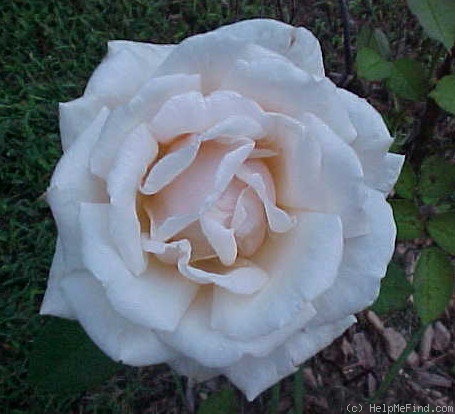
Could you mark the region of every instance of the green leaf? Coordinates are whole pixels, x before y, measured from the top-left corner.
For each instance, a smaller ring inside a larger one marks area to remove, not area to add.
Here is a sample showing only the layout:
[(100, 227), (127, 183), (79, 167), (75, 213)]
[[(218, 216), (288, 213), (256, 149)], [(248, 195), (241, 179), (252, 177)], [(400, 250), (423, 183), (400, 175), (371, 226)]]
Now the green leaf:
[(234, 414), (238, 412), (236, 405), (235, 392), (231, 389), (226, 389), (212, 394), (205, 400), (201, 403), (199, 409), (197, 410), (197, 414)]
[(408, 0), (408, 5), (413, 14), (415, 14), (421, 24), (429, 36), (430, 37), (443, 43), (449, 51), (455, 42), (455, 0)]
[(29, 376), (30, 382), (36, 386), (39, 391), (57, 394), (71, 394), (84, 391), (100, 384), (114, 375), (121, 365), (114, 362), (100, 351), (87, 336), (78, 323), (58, 318), (49, 318), (34, 342), (32, 353), (30, 357)]
[(437, 103), (440, 107), (450, 113), (455, 114), (455, 75), (449, 75), (440, 79), (436, 85), (435, 89), (429, 94)]
[(391, 74), (392, 63), (387, 61), (379, 54), (375, 51), (371, 49), (367, 48), (361, 48), (357, 54), (356, 59), (356, 65), (359, 76), (364, 78), (368, 80), (379, 80), (387, 78)]
[(440, 214), (430, 219), (428, 223), (428, 231), (430, 235), (438, 245), (449, 253), (455, 256), (455, 213), (453, 212), (446, 213)]
[(397, 238), (401, 240), (408, 240), (418, 238), (422, 235), (424, 227), (420, 217), (419, 210), (415, 203), (408, 200), (390, 200), (393, 210), (393, 212), (397, 227)]
[(421, 167), (420, 180), (418, 188), (422, 200), (425, 204), (436, 205), (446, 199), (453, 195), (455, 187), (455, 165), (438, 156), (431, 156), (424, 160)]
[(449, 303), (452, 295), (453, 287), (453, 269), (448, 255), (438, 248), (434, 247), (423, 250), (417, 263), (414, 278), (414, 304), (423, 324), (427, 324), (439, 317)]
[(405, 162), (404, 164), (398, 180), (395, 186), (395, 190), (398, 195), (404, 198), (412, 200), (415, 196), (417, 183), (417, 178), (415, 173), (412, 167), (409, 162)]
[(401, 267), (393, 262), (389, 264), (386, 275), (381, 282), (381, 289), (379, 297), (373, 305), (372, 308), (377, 314), (385, 314), (393, 311), (402, 309), (406, 307), (407, 301), (410, 295), (413, 291), (411, 284), (407, 280), (405, 273)]
[(428, 86), (428, 82), (427, 77), (421, 64), (418, 62), (408, 58), (404, 58), (393, 62), (390, 76), (387, 81), (387, 87), (400, 97), (414, 101), (424, 100)]
[(360, 31), (357, 38), (357, 47), (359, 51), (362, 48), (368, 48), (373, 50), (381, 55), (385, 59), (390, 58), (391, 54), (391, 50), (389, 42), (386, 35), (381, 29), (377, 28), (373, 29), (368, 26), (363, 26)]

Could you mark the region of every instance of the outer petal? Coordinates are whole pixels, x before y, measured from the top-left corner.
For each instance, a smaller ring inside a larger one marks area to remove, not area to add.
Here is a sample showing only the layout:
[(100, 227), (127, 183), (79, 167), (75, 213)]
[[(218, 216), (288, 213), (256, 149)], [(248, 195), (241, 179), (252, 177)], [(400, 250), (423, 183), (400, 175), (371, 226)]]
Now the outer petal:
[(321, 49), (318, 41), (314, 35), (308, 30), (302, 27), (297, 28), (279, 21), (268, 19), (255, 19), (243, 21), (219, 28), (217, 32), (235, 37), (245, 42), (251, 42), (280, 54), (287, 58), (296, 65), (307, 72), (320, 77), (324, 77), (324, 72)]
[(150, 259), (147, 271), (138, 276), (133, 276), (126, 267), (111, 243), (108, 227), (108, 205), (102, 204), (82, 204), (80, 215), (80, 224), (82, 231), (82, 252), (85, 265), (105, 287), (107, 296), (113, 308), (120, 314), (134, 323), (154, 329), (174, 330), (194, 297), (198, 287), (193, 283), (187, 281), (179, 275), (177, 270)]
[(93, 96), (83, 96), (77, 99), (59, 104), (59, 127), (63, 151), (67, 151), (72, 144), (94, 120), (103, 106), (104, 106), (101, 100)]
[(45, 315), (52, 315), (72, 319), (76, 317), (72, 309), (68, 304), (65, 297), (63, 295), (60, 284), (65, 275), (65, 265), (62, 244), (60, 238), (57, 238), (56, 249), (50, 271), (47, 287), (40, 310), (40, 314)]
[(103, 61), (94, 72), (87, 85), (84, 95), (97, 97), (110, 107), (114, 107), (131, 99), (136, 92), (153, 74), (155, 70), (167, 56), (174, 47), (127, 41), (114, 41), (108, 43), (108, 53)]
[(235, 364), (221, 371), (238, 387), (245, 393), (250, 402), (258, 395), (266, 389), (297, 370), (299, 365), (329, 344), (346, 330), (355, 320), (353, 316), (340, 320), (333, 324), (314, 329), (308, 330), (297, 334), (288, 342), (275, 350), (265, 357), (257, 358), (247, 356), (243, 358)]
[(118, 107), (113, 110), (106, 123), (103, 129), (99, 140), (93, 150), (90, 162), (92, 172), (102, 178), (106, 178), (111, 168), (118, 149), (128, 132), (138, 125), (151, 119), (158, 111), (164, 102), (174, 95), (192, 91), (196, 91), (200, 89), (200, 78), (196, 75), (184, 75), (178, 74), (172, 76), (154, 77), (145, 83), (130, 101), (126, 104)]
[(290, 232), (282, 234), (271, 234), (264, 244), (252, 260), (269, 274), (271, 278), (268, 284), (259, 292), (253, 296), (243, 297), (215, 288), (212, 321), (213, 328), (220, 330), (231, 336), (243, 339), (265, 335), (290, 323), (296, 315), (306, 309), (309, 320), (314, 316), (314, 310), (308, 302), (330, 287), (337, 274), (342, 252), (342, 227), (338, 216), (318, 213), (300, 213), (297, 217), (297, 225)]
[(121, 146), (107, 181), (108, 192), (110, 196), (109, 213), (109, 227), (112, 238), (120, 254), (130, 270), (136, 275), (145, 271), (147, 264), (141, 246), (140, 224), (136, 211), (136, 194), (139, 189), (140, 184), (149, 164), (154, 160), (158, 153), (158, 144), (153, 138), (146, 124), (141, 124), (128, 134)]
[(160, 338), (181, 353), (206, 367), (213, 368), (227, 367), (235, 363), (247, 354), (256, 357), (266, 356), (276, 348), (281, 346), (307, 323), (308, 317), (305, 311), (298, 314), (290, 324), (267, 335), (245, 341), (230, 337), (219, 331), (213, 329), (210, 324), (210, 316), (212, 305), (212, 296), (209, 290), (201, 290), (197, 298), (193, 303), (177, 328), (174, 332), (162, 332), (158, 334)]
[(364, 99), (360, 98), (348, 91), (341, 89), (337, 89), (338, 94), (345, 104), (349, 112), (349, 116), (357, 131), (358, 135), (352, 145), (357, 153), (362, 164), (366, 182), (371, 188), (379, 190), (386, 194), (389, 193), (398, 178), (402, 165), (404, 161), (404, 157), (397, 154), (387, 154), (387, 151), (393, 141), (381, 115)]
[(319, 313), (310, 324), (318, 325), (332, 322), (337, 319), (359, 311), (372, 304), (379, 292), (380, 280), (385, 274), (387, 266), (393, 254), (396, 230), (391, 207), (384, 199), (383, 195), (378, 191), (370, 190), (366, 205), (366, 211), (370, 222), (371, 232), (366, 235), (345, 240), (343, 259), (340, 268), (338, 277), (330, 289), (319, 296), (313, 303)]
[(201, 78), (203, 94), (207, 94), (215, 90), (220, 89), (220, 82), (232, 66), (232, 65), (247, 45), (238, 39), (215, 32), (211, 32), (190, 37), (182, 41), (173, 51), (158, 69), (156, 75), (160, 76), (180, 73), (191, 74), (200, 74)]
[(121, 316), (113, 310), (100, 283), (88, 272), (73, 272), (62, 281), (62, 287), (66, 297), (76, 313), (77, 318), (93, 341), (111, 358), (129, 365), (138, 366), (160, 363), (176, 357), (175, 353), (168, 347), (164, 345), (150, 329), (134, 324)]
[(337, 88), (328, 78), (316, 78), (299, 69), (288, 62), (271, 57), (251, 60), (237, 60), (231, 71), (223, 80), (221, 84), (222, 88), (236, 91), (243, 95), (256, 101), (265, 111), (282, 113), (300, 120), (305, 113), (311, 113), (317, 116), (342, 138), (348, 143), (352, 142), (356, 136), (356, 132), (349, 118), (347, 110), (341, 99), (336, 95)]

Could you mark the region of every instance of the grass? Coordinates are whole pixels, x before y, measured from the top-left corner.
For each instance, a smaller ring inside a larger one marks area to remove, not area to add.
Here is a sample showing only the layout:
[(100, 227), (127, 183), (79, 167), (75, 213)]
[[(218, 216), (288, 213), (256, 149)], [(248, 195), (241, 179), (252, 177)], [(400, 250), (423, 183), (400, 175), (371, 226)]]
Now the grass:
[[(45, 0), (4, 0), (0, 5), (1, 26), (0, 35), (2, 58), (0, 69), (0, 169), (1, 192), (0, 207), (0, 352), (0, 407), (8, 413), (115, 412), (119, 413), (138, 412), (150, 407), (150, 412), (184, 412), (184, 407), (173, 376), (167, 368), (141, 369), (125, 368), (103, 386), (84, 394), (64, 397), (40, 395), (27, 382), (28, 358), (33, 340), (43, 321), (38, 313), (54, 248), (56, 232), (49, 209), (41, 197), (46, 189), (53, 169), (61, 154), (58, 132), (57, 102), (71, 100), (81, 95), (88, 78), (105, 53), (107, 41), (112, 39), (147, 40), (159, 43), (174, 43), (190, 35), (210, 30), (222, 24), (250, 17), (275, 17), (289, 19), (309, 27), (322, 41), (328, 71), (341, 72), (343, 68), (341, 31), (336, 1), (307, 1), (296, 11), (291, 5), (297, 2), (269, 2), (259, 0), (229, 1), (206, 0), (202, 1), (82, 0), (50, 2)], [(424, 43), (419, 36), (410, 37), (409, 30), (402, 23), (403, 3), (389, 0), (377, 2), (369, 8), (361, 0), (351, 0), (351, 13), (357, 21), (375, 19), (382, 22), (387, 21), (387, 31), (397, 43), (404, 42), (418, 48)], [(299, 372), (295, 387), (275, 387), (269, 396), (263, 397), (248, 407), (263, 412), (270, 406), (277, 413), (285, 395), (294, 395), (295, 405), (300, 411), (303, 403), (302, 379)], [(388, 114), (392, 120), (401, 112), (394, 108)]]

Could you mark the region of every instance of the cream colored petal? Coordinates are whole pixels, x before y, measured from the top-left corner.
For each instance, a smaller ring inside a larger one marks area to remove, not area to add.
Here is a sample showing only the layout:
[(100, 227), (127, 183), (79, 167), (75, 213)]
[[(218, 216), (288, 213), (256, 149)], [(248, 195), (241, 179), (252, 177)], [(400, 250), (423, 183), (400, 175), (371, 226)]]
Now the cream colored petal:
[(343, 89), (337, 89), (338, 94), (348, 109), (350, 118), (357, 131), (358, 136), (352, 145), (360, 160), (364, 171), (366, 183), (372, 188), (381, 191), (386, 194), (390, 192), (398, 177), (401, 169), (404, 158), (396, 154), (386, 154), (393, 141), (385, 123), (378, 111), (365, 100)]
[(305, 212), (297, 214), (297, 225), (287, 233), (270, 235), (258, 251), (251, 259), (270, 276), (270, 280), (261, 291), (250, 297), (243, 297), (215, 288), (212, 318), (212, 327), (229, 335), (244, 340), (267, 334), (290, 323), (295, 316), (305, 309), (312, 318), (316, 311), (309, 302), (331, 286), (337, 277), (339, 265), (341, 261), (343, 241), (341, 221), (337, 215)]
[(101, 204), (81, 204), (80, 223), (82, 234), (82, 252), (85, 265), (105, 287), (107, 297), (113, 308), (120, 314), (134, 323), (152, 329), (174, 330), (194, 297), (198, 288), (196, 284), (189, 282), (179, 274), (176, 268), (162, 264), (149, 258), (149, 268), (139, 276), (134, 276), (127, 268), (110, 240), (108, 217), (109, 206)]
[(237, 295), (250, 295), (256, 292), (262, 288), (268, 279), (267, 274), (251, 262), (246, 260), (238, 261), (235, 266), (226, 267), (214, 264), (214, 270), (205, 270), (196, 267), (190, 264), (191, 254), (191, 244), (187, 239), (169, 243), (163, 243), (145, 238), (143, 238), (143, 246), (144, 250), (154, 254), (162, 261), (169, 264), (176, 264), (180, 273), (188, 279), (198, 284), (214, 284), (223, 288)]
[(252, 42), (282, 55), (307, 72), (321, 77), (324, 76), (324, 72), (321, 49), (318, 41), (314, 35), (308, 30), (302, 27), (297, 28), (279, 21), (268, 19), (253, 19), (235, 23), (230, 25), (221, 27), (216, 31), (221, 33), (236, 37), (244, 42)]
[(115, 312), (108, 300), (102, 286), (89, 272), (79, 271), (71, 274), (62, 281), (62, 287), (66, 297), (73, 308), (78, 320), (96, 345), (111, 358), (129, 365), (140, 366), (161, 363), (177, 357), (174, 351), (162, 343), (150, 329), (135, 324)]
[(141, 124), (130, 132), (122, 144), (107, 179), (107, 189), (110, 197), (109, 210), (109, 227), (112, 240), (129, 270), (138, 275), (146, 270), (147, 262), (141, 248), (140, 231), (140, 225), (136, 211), (136, 194), (139, 188), (142, 177), (145, 173), (149, 164), (154, 160), (158, 152), (158, 145), (145, 124)]
[(96, 69), (92, 75), (87, 85), (84, 95), (98, 98), (111, 108), (130, 100), (139, 89), (153, 74), (158, 65), (166, 58), (173, 48), (172, 46), (163, 45), (163, 46), (144, 43), (125, 41), (115, 41), (109, 42), (107, 55), (102, 62)]
[(192, 137), (187, 140), (187, 143), (175, 151), (168, 153), (155, 164), (151, 169), (145, 180), (145, 181), (140, 190), (143, 194), (152, 195), (157, 193), (170, 183), (193, 163), (198, 153), (202, 141), (196, 137)]
[(275, 198), (273, 182), (266, 166), (258, 160), (249, 160), (237, 170), (236, 175), (239, 179), (249, 185), (256, 193), (263, 203), (265, 211), (271, 231), (281, 233), (289, 231), (295, 225), (295, 220), (283, 210), (279, 208), (275, 205)]
[(102, 178), (106, 179), (114, 161), (118, 150), (121, 144), (129, 132), (135, 127), (144, 122), (151, 120), (161, 107), (170, 97), (187, 92), (200, 90), (200, 78), (196, 75), (186, 75), (178, 74), (173, 76), (156, 77), (152, 78), (143, 85), (129, 102), (114, 109), (108, 119), (101, 133), (100, 139), (95, 146), (91, 155), (90, 166), (93, 173)]
[(208, 113), (205, 99), (201, 93), (195, 91), (173, 96), (169, 100), (165, 102), (161, 108), (151, 121), (150, 128), (155, 138), (162, 143), (169, 143), (176, 137), (183, 134), (192, 133), (200, 133), (204, 131), (208, 124)]
[(66, 152), (73, 143), (94, 120), (104, 105), (100, 99), (92, 96), (84, 96), (68, 102), (59, 103), (59, 126), (62, 145), (62, 149)]
[(318, 117), (346, 142), (351, 143), (356, 137), (356, 131), (350, 120), (348, 112), (342, 100), (337, 94), (337, 88), (328, 78), (316, 78), (288, 63), (275, 59), (268, 58), (249, 61), (239, 59), (222, 83), (221, 88), (236, 91), (245, 96), (256, 101), (265, 111), (282, 113), (301, 120), (303, 115), (308, 112)]
[(340, 266), (339, 275), (331, 288), (321, 294), (313, 303), (318, 312), (314, 320), (315, 325), (324, 324), (357, 312), (372, 304), (379, 294), (380, 280), (385, 274), (387, 266), (393, 254), (395, 241), (396, 229), (391, 208), (379, 191), (369, 190), (366, 206), (366, 211), (370, 224), (371, 232), (365, 235), (345, 240), (343, 258)]
[(47, 286), (40, 310), (40, 315), (52, 315), (70, 319), (74, 319), (76, 317), (73, 310), (66, 300), (61, 289), (60, 283), (65, 276), (65, 264), (61, 239), (57, 237), (56, 247), (47, 283)]
[(246, 394), (248, 400), (251, 401), (268, 388), (278, 382), (283, 378), (293, 373), (298, 369), (298, 365), (314, 355), (329, 344), (346, 330), (351, 325), (355, 322), (355, 318), (353, 316), (340, 320), (333, 324), (310, 330), (306, 330), (297, 334), (289, 341), (266, 356), (261, 358), (257, 358), (249, 356), (245, 356), (236, 363), (226, 368), (222, 369), (223, 374)]

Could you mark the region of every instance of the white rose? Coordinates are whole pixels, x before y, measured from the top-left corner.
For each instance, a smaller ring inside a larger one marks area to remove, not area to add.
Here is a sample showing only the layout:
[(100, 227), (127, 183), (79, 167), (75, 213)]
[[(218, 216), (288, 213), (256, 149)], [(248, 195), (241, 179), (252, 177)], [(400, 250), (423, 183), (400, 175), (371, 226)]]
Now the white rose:
[(364, 100), (335, 86), (324, 74), (320, 45), (310, 31), (271, 20), (249, 20), (186, 39), (178, 45), (159, 45), (121, 41), (110, 42), (107, 56), (93, 74), (82, 97), (60, 105), (60, 125), (64, 154), (54, 172), (47, 196), (60, 232), (41, 313), (77, 319), (92, 339), (112, 359), (139, 366), (166, 362), (180, 373), (201, 380), (217, 375), (226, 376), (251, 399), (284, 377), (296, 371), (297, 366), (326, 346), (356, 321), (353, 314), (373, 303), (394, 248), (395, 230), (392, 212), (385, 198), (395, 182), (404, 159), (387, 151), (392, 140), (380, 115)]

